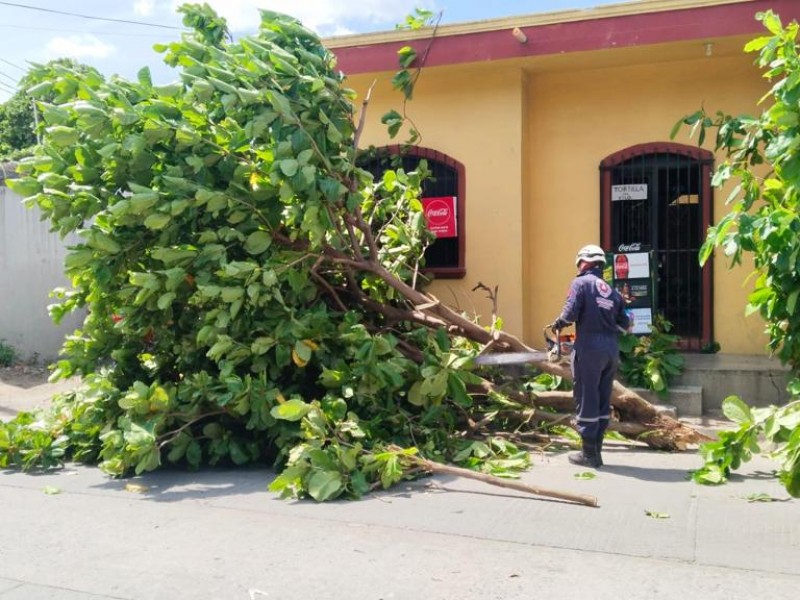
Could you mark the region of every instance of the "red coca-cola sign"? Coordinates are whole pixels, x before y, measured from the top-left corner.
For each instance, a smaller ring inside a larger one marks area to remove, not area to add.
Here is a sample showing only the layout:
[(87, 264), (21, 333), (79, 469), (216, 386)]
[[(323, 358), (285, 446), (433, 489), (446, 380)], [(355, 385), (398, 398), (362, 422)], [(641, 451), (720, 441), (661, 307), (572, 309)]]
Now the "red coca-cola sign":
[(452, 196), (440, 197), (423, 198), (422, 201), (424, 212), (429, 230), (439, 238), (448, 238), (457, 237), (456, 201), (456, 197)]
[(629, 271), (629, 263), (627, 255), (623, 254), (617, 254), (614, 258), (614, 279), (627, 279)]

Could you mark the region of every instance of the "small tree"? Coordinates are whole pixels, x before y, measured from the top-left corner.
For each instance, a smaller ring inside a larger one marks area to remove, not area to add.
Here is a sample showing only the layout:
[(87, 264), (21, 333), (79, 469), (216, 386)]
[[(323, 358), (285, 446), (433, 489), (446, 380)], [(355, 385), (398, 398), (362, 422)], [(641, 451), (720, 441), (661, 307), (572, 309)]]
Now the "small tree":
[(771, 34), (753, 40), (744, 47), (747, 52), (760, 52), (756, 63), (766, 70), (764, 76), (774, 84), (762, 102), (771, 101), (758, 117), (741, 116), (735, 117), (719, 112), (712, 118), (703, 109), (681, 120), (672, 134), (683, 124), (692, 126), (692, 132), (698, 130), (701, 145), (708, 129), (716, 131), (715, 146), (727, 159), (717, 168), (712, 184), (718, 188), (733, 180), (737, 182), (727, 201), (731, 209), (709, 232), (701, 251), (700, 262), (707, 262), (715, 248), (721, 248), (732, 266), (739, 265), (744, 254), (752, 256), (754, 263), (754, 288), (748, 299), (747, 314), (759, 312), (765, 321), (770, 347), (780, 360), (791, 368), (792, 377), (788, 388), (794, 400), (782, 408), (752, 410), (736, 397), (727, 398), (723, 406), (726, 415), (740, 425), (737, 432), (723, 432), (718, 442), (704, 446), (705, 467), (694, 474), (697, 481), (719, 484), (758, 448), (758, 436), (763, 434), (779, 445), (772, 455), (781, 463), (779, 477), (791, 495), (800, 497), (800, 402), (796, 399), (800, 393), (800, 238), (800, 59), (797, 48), (798, 24), (794, 22), (784, 27), (777, 15), (770, 11), (756, 15)]
[(33, 100), (24, 93), (20, 91), (15, 94), (8, 100), (0, 105), (0, 159), (13, 158), (21, 151), (32, 147), (36, 142), (34, 130)]
[[(37, 142), (35, 130), (36, 118), (34, 106), (34, 99), (25, 91), (35, 82), (40, 80), (43, 74), (48, 72), (55, 65), (61, 65), (83, 73), (97, 72), (91, 67), (66, 58), (52, 60), (44, 65), (34, 66), (19, 82), (19, 91), (4, 103), (0, 104), (0, 159), (13, 159), (33, 153), (33, 147)], [(55, 90), (48, 95), (38, 95), (39, 100), (51, 102), (59, 92)]]
[[(377, 180), (357, 166), (359, 127), (353, 121), (352, 95), (319, 38), (291, 18), (263, 10), (259, 34), (229, 43), (223, 21), (206, 6), (182, 6), (185, 24), (195, 29), (178, 42), (156, 47), (180, 73), (180, 82), (156, 86), (144, 68), (133, 83), (56, 63), (40, 71), (30, 94), (41, 99), (43, 144), (22, 164), (13, 188), (39, 207), (60, 234), (75, 232), (83, 238), (65, 258), (73, 287), (51, 311), (56, 320), (77, 307), (89, 308), (83, 329), (67, 339), (55, 377), (83, 376), (84, 387), (57, 400), (45, 418), (25, 414), (0, 427), (0, 465), (51, 466), (66, 457), (95, 462), (114, 476), (151, 470), (165, 462), (189, 465), (274, 461), (283, 469), (272, 488), (288, 495), (309, 495), (318, 500), (357, 495), (430, 469), (433, 461), (448, 461), (507, 476), (528, 465), (529, 455), (508, 440), (548, 419), (563, 423), (565, 416), (532, 409), (530, 395), (519, 389), (503, 389), (473, 372), (473, 360), (480, 350), (531, 350), (493, 325), (486, 329), (425, 293), (420, 261), (430, 239), (419, 200), (420, 172), (387, 171)], [(647, 442), (658, 447), (674, 448), (697, 439), (695, 432), (657, 415), (654, 408), (633, 394), (619, 398), (618, 410), (631, 418), (625, 430), (632, 437), (648, 431)], [(542, 362), (541, 369), (568, 376), (566, 366)]]

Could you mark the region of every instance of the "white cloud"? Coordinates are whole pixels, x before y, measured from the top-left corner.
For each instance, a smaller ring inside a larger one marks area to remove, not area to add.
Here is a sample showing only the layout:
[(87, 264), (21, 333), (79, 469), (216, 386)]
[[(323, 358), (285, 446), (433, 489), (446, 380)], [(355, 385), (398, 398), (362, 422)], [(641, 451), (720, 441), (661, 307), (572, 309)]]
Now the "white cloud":
[(116, 52), (116, 48), (112, 45), (102, 41), (95, 36), (90, 34), (77, 34), (69, 36), (61, 36), (53, 38), (48, 43), (45, 50), (47, 54), (50, 58), (68, 57), (76, 59), (93, 58), (105, 58)]
[[(399, 23), (418, 6), (432, 7), (434, 0), (206, 0), (219, 15), (226, 17), (230, 29), (235, 32), (252, 31), (256, 29), (259, 23), (259, 7), (288, 14), (297, 18), (307, 27), (324, 36), (354, 31), (353, 24), (388, 23), (387, 28), (392, 28), (394, 23)], [(185, 0), (173, 0), (174, 7), (180, 4)]]
[(146, 17), (152, 15), (154, 11), (155, 7), (155, 0), (136, 0), (133, 5), (133, 9), (135, 14), (139, 16)]

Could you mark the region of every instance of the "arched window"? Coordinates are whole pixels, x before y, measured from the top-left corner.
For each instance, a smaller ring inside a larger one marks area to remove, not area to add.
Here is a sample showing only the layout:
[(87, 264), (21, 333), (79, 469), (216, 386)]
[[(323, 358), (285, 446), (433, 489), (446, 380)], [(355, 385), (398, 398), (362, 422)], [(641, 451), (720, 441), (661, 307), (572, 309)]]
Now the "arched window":
[(378, 179), (386, 169), (400, 167), (407, 171), (415, 170), (422, 159), (427, 161), (431, 176), (422, 183), (422, 200), (433, 198), (454, 198), (455, 218), (455, 234), (437, 238), (428, 248), (425, 253), (425, 272), (440, 278), (461, 278), (465, 276), (465, 170), (463, 165), (447, 155), (428, 148), (394, 145), (378, 148), (375, 152), (366, 153), (357, 161), (360, 167), (372, 173)]
[(698, 254), (712, 220), (713, 195), (711, 185), (712, 153), (700, 148), (667, 142), (635, 145), (610, 155), (601, 162), (601, 243), (606, 250), (616, 252), (639, 247), (652, 251), (655, 273), (653, 289), (653, 308), (674, 325), (673, 333), (681, 337), (681, 346), (685, 349), (698, 350), (712, 341), (712, 282), (710, 261), (702, 269), (698, 262)]

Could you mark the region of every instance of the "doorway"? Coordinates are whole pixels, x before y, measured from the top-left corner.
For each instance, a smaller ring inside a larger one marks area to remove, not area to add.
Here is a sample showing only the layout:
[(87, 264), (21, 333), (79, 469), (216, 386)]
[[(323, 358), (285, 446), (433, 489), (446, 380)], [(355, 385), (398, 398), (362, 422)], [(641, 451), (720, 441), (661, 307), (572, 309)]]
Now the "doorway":
[(656, 143), (633, 146), (612, 155), (601, 161), (601, 245), (610, 252), (652, 251), (655, 272), (654, 297), (654, 312), (663, 316), (674, 326), (672, 332), (680, 337), (682, 349), (699, 350), (712, 341), (712, 315), (711, 262), (701, 268), (698, 260), (699, 252), (712, 218), (711, 170), (713, 165), (713, 154), (703, 149), (671, 143)]

